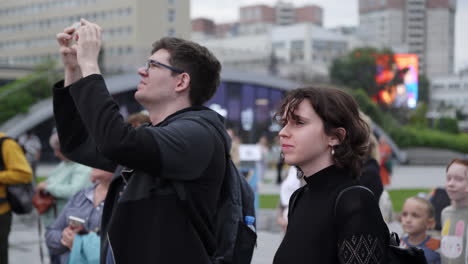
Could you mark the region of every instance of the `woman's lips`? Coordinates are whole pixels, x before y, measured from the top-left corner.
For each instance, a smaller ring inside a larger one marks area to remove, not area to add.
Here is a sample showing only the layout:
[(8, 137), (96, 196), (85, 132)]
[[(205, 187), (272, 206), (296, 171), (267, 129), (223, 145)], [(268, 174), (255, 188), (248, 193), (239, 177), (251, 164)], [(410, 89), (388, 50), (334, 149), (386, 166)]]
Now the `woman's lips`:
[(283, 151), (292, 149), (294, 147), (292, 145), (286, 144), (282, 144), (281, 147)]

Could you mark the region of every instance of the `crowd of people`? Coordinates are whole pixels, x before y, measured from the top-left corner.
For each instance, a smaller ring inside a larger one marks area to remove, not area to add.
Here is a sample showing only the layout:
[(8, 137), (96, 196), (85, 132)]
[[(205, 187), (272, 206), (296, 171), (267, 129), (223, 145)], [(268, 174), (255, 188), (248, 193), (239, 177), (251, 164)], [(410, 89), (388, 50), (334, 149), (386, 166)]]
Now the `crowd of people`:
[[(223, 117), (203, 105), (214, 95), (220, 81), (221, 64), (209, 50), (193, 42), (173, 37), (162, 38), (154, 43), (145, 66), (137, 70), (141, 78), (134, 97), (147, 111), (147, 115), (132, 115), (126, 121), (121, 115), (117, 103), (112, 99), (98, 65), (98, 56), (102, 46), (101, 27), (82, 18), (79, 27), (69, 27), (56, 35), (64, 68), (64, 79), (53, 86), (53, 103), (57, 132), (50, 137), (50, 144), (60, 162), (45, 181), (35, 184), (36, 192), (52, 196), (55, 201), (42, 216), (46, 242), (51, 263), (99, 263), (103, 264), (130, 263), (235, 263), (236, 256), (228, 261), (218, 254), (226, 242), (219, 240), (218, 214), (231, 157), (235, 164), (241, 165), (236, 157), (240, 142), (233, 132), (224, 128)], [(384, 187), (390, 183), (391, 163), (391, 148), (383, 137), (379, 141), (373, 136), (370, 122), (350, 95), (337, 88), (306, 87), (293, 90), (286, 95), (274, 117), (283, 128), (278, 132), (277, 183), (282, 182), (278, 221), (284, 231), (284, 237), (273, 259), (273, 263), (387, 263), (391, 238), (382, 204), (386, 192)], [(429, 199), (411, 196), (405, 201), (400, 219), (405, 234), (401, 240), (401, 247), (416, 247), (423, 250), (427, 263), (457, 264), (467, 263), (468, 179), (468, 159), (455, 159), (447, 166), (445, 190), (451, 202), (441, 213), (441, 235), (429, 231), (436, 225), (436, 213)], [(32, 182), (39, 154), (26, 156), (18, 143), (0, 133), (2, 139), (0, 171), (0, 264), (8, 263), (8, 240), (12, 218), (7, 192), (8, 185)], [(263, 175), (268, 166), (266, 158), (271, 151), (266, 137), (260, 137), (258, 145), (262, 156), (256, 166), (257, 173)], [(32, 153), (41, 146), (32, 140), (24, 146)], [(254, 217), (246, 218), (246, 228), (255, 229)], [(290, 166), (286, 179), (282, 181), (283, 163)], [(182, 193), (177, 187), (182, 183), (184, 187)], [(231, 156), (228, 148), (232, 138)]]

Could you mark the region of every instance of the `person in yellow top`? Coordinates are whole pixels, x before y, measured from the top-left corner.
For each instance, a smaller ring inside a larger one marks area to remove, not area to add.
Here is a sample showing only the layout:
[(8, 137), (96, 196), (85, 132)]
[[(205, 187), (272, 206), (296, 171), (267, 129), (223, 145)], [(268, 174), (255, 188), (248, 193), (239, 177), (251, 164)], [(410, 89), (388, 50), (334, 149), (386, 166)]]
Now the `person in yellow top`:
[[(19, 145), (12, 139), (5, 139), (1, 145), (0, 168), (0, 264), (8, 264), (8, 238), (11, 227), (12, 215), (9, 203), (5, 200), (7, 191), (7, 185), (12, 184), (30, 183), (32, 180), (32, 169), (27, 161), (23, 151)], [(6, 134), (0, 132), (0, 138), (6, 137)], [(4, 166), (1, 166), (2, 162)]]

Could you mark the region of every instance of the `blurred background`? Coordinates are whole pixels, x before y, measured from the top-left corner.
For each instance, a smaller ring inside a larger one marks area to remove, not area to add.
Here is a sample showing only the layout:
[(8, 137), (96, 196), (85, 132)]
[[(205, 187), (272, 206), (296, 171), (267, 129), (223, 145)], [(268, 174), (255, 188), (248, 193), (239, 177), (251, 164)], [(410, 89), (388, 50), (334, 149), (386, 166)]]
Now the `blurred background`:
[[(41, 144), (37, 173), (38, 181), (45, 180), (58, 161), (48, 142), (55, 125), (51, 105), (51, 85), (63, 77), (55, 35), (81, 18), (85, 18), (102, 26), (104, 43), (100, 61), (109, 89), (117, 102), (124, 117), (145, 110), (132, 98), (139, 80), (137, 71), (150, 55), (152, 43), (163, 36), (174, 36), (192, 40), (206, 46), (216, 55), (223, 65), (222, 82), (216, 94), (206, 105), (226, 117), (226, 126), (231, 129), (244, 150), (256, 145), (259, 155), (242, 154), (240, 167), (256, 190), (258, 199), (260, 240), (253, 263), (270, 263), (282, 236), (275, 219), (279, 200), (279, 184), (286, 176), (287, 166), (279, 165), (279, 151), (276, 136), (280, 128), (272, 119), (277, 106), (288, 90), (307, 85), (333, 86), (346, 90), (358, 101), (362, 111), (370, 117), (374, 136), (384, 139), (390, 148), (391, 180), (386, 186), (393, 204), (394, 217), (398, 213), (405, 198), (416, 194), (429, 195), (434, 188), (444, 185), (445, 165), (454, 157), (466, 157), (468, 150), (468, 36), (468, 1), (464, 0), (262, 0), (157, 0), (2, 0), (0, 4), (0, 130), (15, 138), (32, 133)], [(27, 216), (14, 225), (10, 239), (11, 263), (24, 263), (37, 257), (37, 231)]]

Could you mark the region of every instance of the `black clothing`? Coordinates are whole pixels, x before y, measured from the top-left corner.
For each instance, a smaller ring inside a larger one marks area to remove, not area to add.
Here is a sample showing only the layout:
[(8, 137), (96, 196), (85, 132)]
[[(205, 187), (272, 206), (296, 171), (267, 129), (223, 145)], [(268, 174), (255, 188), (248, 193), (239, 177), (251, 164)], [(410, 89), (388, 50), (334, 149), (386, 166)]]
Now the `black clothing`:
[(281, 184), (282, 180), (282, 171), (284, 164), (284, 156), (283, 158), (282, 154), (277, 162), (276, 166), (277, 170), (277, 175), (276, 182), (278, 185)]
[(12, 217), (12, 213), (13, 212), (9, 211), (2, 214), (0, 214), (0, 264), (8, 264), (8, 239), (11, 229)]
[(369, 158), (364, 164), (362, 174), (360, 178), (360, 184), (368, 188), (373, 192), (378, 203), (380, 198), (380, 197), (383, 191), (383, 186), (382, 181), (380, 175), (380, 168), (378, 163), (375, 159), (371, 158)]
[(274, 258), (273, 264), (293, 263), (297, 264), (306, 263), (374, 263), (383, 263), (384, 256), (389, 239), (387, 226), (382, 219), (378, 205), (371, 193), (360, 188), (347, 191), (343, 194), (336, 208), (336, 217), (334, 212), (336, 197), (340, 191), (349, 186), (355, 185), (350, 174), (344, 170), (332, 165), (305, 179), (306, 185), (297, 190), (291, 197), (287, 231), (281, 244)]
[[(54, 112), (62, 150), (65, 155), (74, 161), (106, 170), (113, 170), (120, 164), (112, 180), (106, 197), (101, 226), (101, 263), (105, 263), (108, 249), (112, 254), (115, 263), (208, 263), (209, 259), (204, 238), (215, 236), (215, 226), (216, 208), (226, 163), (224, 144), (221, 139), (196, 121), (184, 119), (184, 117), (202, 116), (210, 120), (211, 124), (223, 128), (223, 118), (207, 107), (192, 107), (178, 111), (155, 126), (147, 124), (136, 129), (124, 122), (117, 105), (108, 92), (101, 75), (91, 75), (76, 82), (68, 87), (63, 88), (63, 83), (56, 84), (54, 88)], [(202, 226), (194, 226), (174, 190), (172, 181), (183, 181), (187, 191), (187, 195), (203, 221)], [(225, 133), (225, 140), (230, 143), (229, 136)]]

